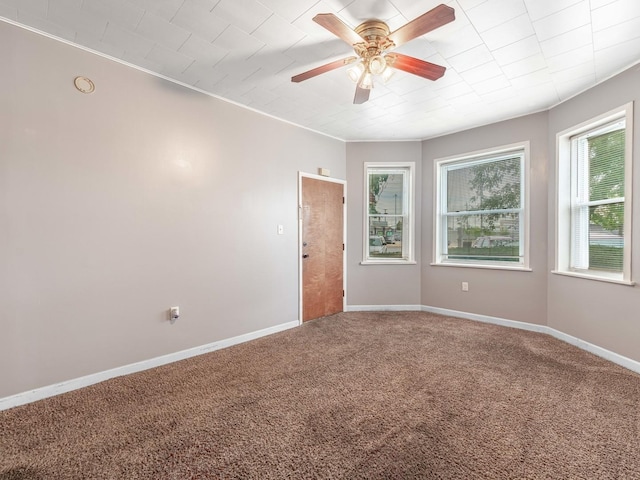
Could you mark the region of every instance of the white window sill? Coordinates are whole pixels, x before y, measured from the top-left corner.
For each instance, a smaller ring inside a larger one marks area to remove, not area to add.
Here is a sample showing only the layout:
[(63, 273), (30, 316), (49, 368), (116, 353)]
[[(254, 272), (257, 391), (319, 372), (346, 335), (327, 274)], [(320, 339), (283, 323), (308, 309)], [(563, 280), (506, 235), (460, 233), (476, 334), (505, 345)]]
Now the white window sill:
[(442, 267), (451, 267), (472, 268), (483, 269), (500, 270), (519, 271), (530, 272), (533, 270), (531, 268), (520, 265), (515, 266), (503, 265), (496, 265), (480, 264), (466, 263), (445, 262), (441, 263), (430, 263), (431, 266)]
[(360, 262), (360, 265), (416, 265), (418, 262), (411, 260), (406, 260), (399, 259), (395, 260), (365, 260)]
[(568, 271), (562, 271), (554, 270), (550, 272), (553, 274), (573, 277), (585, 279), (611, 283), (623, 285), (628, 286), (634, 286), (636, 282), (624, 280), (617, 278), (592, 275), (585, 273), (572, 272)]

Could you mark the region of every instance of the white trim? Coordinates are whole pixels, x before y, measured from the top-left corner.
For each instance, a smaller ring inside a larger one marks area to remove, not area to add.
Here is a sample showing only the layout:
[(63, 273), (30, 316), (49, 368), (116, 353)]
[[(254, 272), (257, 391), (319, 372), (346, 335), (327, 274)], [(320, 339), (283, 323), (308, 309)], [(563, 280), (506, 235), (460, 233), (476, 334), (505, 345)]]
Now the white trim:
[(402, 260), (396, 259), (394, 260), (374, 261), (372, 260), (362, 261), (358, 264), (363, 265), (417, 265), (417, 261)]
[(437, 307), (428, 306), (378, 305), (359, 305), (357, 306), (349, 306), (346, 311), (421, 311), (465, 319), (507, 327), (546, 334), (588, 352), (635, 372), (640, 374), (640, 362), (629, 358), (555, 329), (548, 326), (512, 320), (490, 316)]
[[(123, 60), (78, 44), (54, 35), (5, 17), (0, 17), (0, 22), (4, 22), (65, 44), (143, 72), (212, 97), (282, 122), (346, 143), (419, 142), (457, 133), (487, 125), (481, 121), (459, 129), (446, 132), (437, 133), (433, 136), (400, 138), (394, 137), (387, 138), (379, 136), (375, 139), (354, 137), (349, 139), (335, 136), (274, 115), (267, 113), (188, 84), (179, 81)], [(500, 121), (506, 121), (548, 111), (562, 102), (550, 107), (511, 117), (506, 117)], [(632, 65), (621, 69), (608, 77), (602, 79), (600, 84), (632, 67)], [(576, 96), (596, 86), (597, 84), (575, 94)]]
[[(555, 268), (552, 273), (626, 285), (633, 285), (632, 266), (631, 258), (633, 246), (632, 231), (633, 207), (633, 135), (634, 131), (633, 122), (634, 102), (629, 102), (607, 112), (568, 128), (556, 134), (555, 183), (555, 204), (554, 213), (555, 233), (554, 237), (555, 247)], [(625, 189), (623, 269), (617, 278), (610, 278), (606, 274), (600, 275), (598, 271), (588, 270), (588, 274), (575, 273), (570, 269), (571, 261), (570, 255), (571, 245), (571, 191), (570, 187), (572, 180), (575, 160), (572, 156), (571, 141), (572, 137), (583, 134), (611, 122), (625, 119)]]
[(548, 333), (549, 327), (542, 325), (505, 319), (499, 317), (495, 317), (484, 315), (436, 307), (426, 306), (422, 306), (422, 311), (461, 318), (508, 327), (543, 333)]
[[(15, 407), (98, 383), (113, 378), (145, 370), (235, 345), (299, 326), (300, 321), (292, 321), (286, 323), (193, 348), (112, 369), (6, 397), (0, 399), (0, 411)], [(547, 334), (556, 338), (640, 374), (640, 362), (621, 355), (547, 326), (448, 309), (421, 305), (352, 305), (345, 308), (345, 312), (390, 311), (421, 311), (456, 317), (513, 328)]]
[(113, 378), (142, 371), (225, 348), (299, 326), (299, 321), (292, 321), (263, 329), (188, 349), (99, 372), (13, 395), (8, 397), (0, 398), (0, 411), (29, 403), (85, 387)]
[(565, 342), (612, 362), (637, 373), (640, 373), (640, 362), (634, 360), (578, 338), (552, 328), (547, 327), (549, 331), (547, 333), (557, 339)]
[(298, 291), (299, 325), (303, 324), (303, 264), (302, 260), (303, 250), (303, 242), (302, 233), (303, 229), (302, 204), (302, 178), (308, 178), (328, 182), (337, 183), (343, 185), (343, 195), (344, 199), (343, 206), (343, 243), (344, 247), (343, 254), (343, 311), (345, 310), (347, 302), (347, 205), (347, 184), (346, 180), (307, 173), (300, 171), (298, 173), (298, 281), (299, 279)]
[[(481, 161), (489, 161), (506, 154), (522, 151), (521, 192), (522, 198), (520, 228), (519, 235), (520, 241), (524, 243), (522, 253), (522, 263), (517, 264), (519, 268), (506, 266), (506, 269), (530, 271), (530, 179), (531, 175), (530, 144), (529, 139), (520, 142), (489, 148), (452, 156), (434, 159), (433, 166), (434, 170), (433, 199), (434, 208), (433, 223), (432, 265), (445, 265), (449, 262), (441, 260), (444, 218), (441, 212), (446, 188), (442, 181), (442, 167), (448, 164), (465, 163), (476, 160)], [(465, 262), (454, 260), (454, 266), (460, 266), (464, 263), (473, 268), (483, 268), (495, 266), (499, 268), (503, 268), (501, 263), (481, 260)], [(477, 210), (476, 214), (482, 212)]]
[(591, 275), (587, 273), (583, 273), (570, 271), (564, 271), (552, 270), (551, 273), (553, 274), (579, 278), (596, 281), (605, 282), (623, 285), (629, 286), (633, 286), (637, 283), (634, 281), (626, 281), (618, 278), (608, 277), (601, 275)]
[(484, 264), (480, 263), (476, 264), (470, 262), (468, 263), (455, 263), (455, 261), (451, 261), (447, 260), (447, 261), (440, 263), (430, 263), (429, 266), (440, 267), (450, 267), (471, 268), (482, 269), (497, 270), (520, 271), (527, 272), (531, 272), (534, 270), (531, 268), (526, 268), (522, 266), (510, 266), (506, 261), (504, 264), (496, 263), (492, 265)]
[[(438, 132), (430, 136), (423, 137), (391, 138), (380, 137), (375, 139), (357, 137), (349, 139), (337, 137), (329, 134), (258, 110), (252, 107), (235, 102), (231, 100), (178, 81), (109, 55), (72, 42), (26, 25), (5, 17), (0, 17), (1, 21), (63, 43), (107, 59), (138, 70), (218, 99), (283, 122), (345, 143), (414, 142), (420, 142), (435, 139), (485, 126), (486, 122), (475, 122), (470, 125), (443, 132)], [(618, 69), (609, 75), (598, 79), (597, 83), (584, 88), (568, 97), (563, 99), (552, 105), (525, 113), (503, 118), (500, 122), (505, 122), (545, 112), (549, 112), (558, 106), (586, 92), (624, 72), (640, 64), (640, 60), (631, 64)]]
[(463, 163), (469, 160), (478, 159), (485, 157), (499, 156), (503, 154), (511, 153), (518, 150), (526, 148), (524, 147), (530, 144), (529, 139), (525, 141), (517, 142), (505, 145), (498, 146), (455, 155), (434, 159), (434, 163), (456, 163), (458, 162)]
[[(415, 226), (416, 208), (416, 194), (415, 190), (416, 162), (364, 162), (363, 197), (363, 245), (361, 265), (416, 264)], [(408, 222), (408, 228), (403, 225), (402, 240), (402, 251), (408, 255), (403, 258), (383, 258), (369, 257), (369, 169), (396, 169), (406, 171), (405, 175), (408, 175), (408, 180), (407, 191), (403, 193), (403, 205), (406, 206), (406, 215)], [(408, 229), (409, 235), (404, 235)]]
[(423, 306), (419, 305), (351, 305), (346, 308), (345, 312), (355, 312), (378, 311), (422, 311)]
[(346, 143), (348, 140), (300, 124), (257, 109), (202, 89), (193, 85), (182, 82), (172, 78), (137, 65), (76, 43), (32, 27), (4, 17), (0, 17), (0, 21), (4, 22), (51, 39), (120, 64), (192, 90), (252, 112), (314, 133)]
[(640, 362), (629, 358), (560, 331), (545, 325), (541, 325), (489, 316), (435, 307), (423, 306), (422, 311), (451, 316), (514, 328), (542, 333), (546, 334), (610, 361), (635, 372), (640, 374)]
[(342, 184), (346, 186), (346, 180), (336, 178), (332, 177), (322, 176), (324, 175), (315, 174), (299, 171), (299, 178), (303, 177), (310, 178), (318, 180), (330, 182)]

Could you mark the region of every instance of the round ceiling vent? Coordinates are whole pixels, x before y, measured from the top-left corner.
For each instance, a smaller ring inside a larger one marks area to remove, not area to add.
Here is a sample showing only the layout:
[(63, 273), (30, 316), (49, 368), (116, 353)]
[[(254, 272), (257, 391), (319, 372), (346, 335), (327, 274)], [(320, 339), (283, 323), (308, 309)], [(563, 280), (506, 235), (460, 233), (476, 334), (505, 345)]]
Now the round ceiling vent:
[(79, 76), (74, 79), (74, 84), (77, 90), (83, 93), (88, 94), (95, 92), (95, 84), (88, 78), (83, 76)]

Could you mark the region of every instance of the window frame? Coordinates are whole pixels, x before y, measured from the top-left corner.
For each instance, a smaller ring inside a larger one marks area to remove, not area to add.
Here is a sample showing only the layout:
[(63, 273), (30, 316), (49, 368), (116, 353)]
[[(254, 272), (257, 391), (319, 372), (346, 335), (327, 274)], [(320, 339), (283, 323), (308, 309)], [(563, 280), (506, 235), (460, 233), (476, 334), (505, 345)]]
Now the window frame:
[[(363, 203), (363, 252), (361, 265), (413, 265), (417, 263), (415, 257), (415, 178), (416, 166), (415, 162), (364, 162)], [(370, 172), (379, 173), (385, 170), (394, 171), (405, 170), (404, 195), (403, 201), (407, 211), (406, 215), (408, 222), (403, 222), (402, 243), (403, 258), (384, 258), (369, 256), (369, 176)]]
[[(632, 248), (633, 190), (633, 101), (557, 133), (556, 138), (555, 225), (555, 267), (551, 273), (626, 285), (633, 285), (631, 264)], [(572, 183), (576, 178), (573, 173), (577, 167), (577, 156), (572, 148), (573, 138), (600, 129), (621, 120), (625, 120), (625, 179), (623, 243), (623, 267), (621, 273), (600, 270), (582, 269), (572, 267), (571, 257), (573, 244), (572, 233), (572, 223), (575, 217), (571, 214), (572, 202)]]
[[(432, 266), (441, 266), (507, 270), (530, 271), (530, 236), (529, 232), (530, 204), (529, 198), (530, 184), (530, 141), (524, 141), (471, 152), (463, 154), (434, 160), (434, 218), (433, 259)], [(446, 201), (443, 197), (447, 190), (443, 186), (443, 171), (445, 166), (456, 164), (460, 165), (478, 163), (486, 163), (513, 153), (522, 154), (520, 186), (521, 190), (521, 220), (519, 225), (522, 254), (522, 258), (520, 262), (473, 259), (468, 260), (443, 258), (443, 251), (442, 247), (445, 241), (446, 229), (443, 228), (444, 220), (448, 215), (443, 215), (443, 209), (446, 205)]]

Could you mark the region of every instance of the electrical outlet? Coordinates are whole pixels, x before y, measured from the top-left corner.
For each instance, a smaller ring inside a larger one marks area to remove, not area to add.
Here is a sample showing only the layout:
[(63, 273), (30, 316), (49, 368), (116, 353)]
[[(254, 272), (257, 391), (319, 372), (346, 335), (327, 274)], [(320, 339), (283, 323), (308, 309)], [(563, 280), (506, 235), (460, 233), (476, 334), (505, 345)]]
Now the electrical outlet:
[(469, 283), (467, 282), (462, 282), (461, 287), (462, 287), (462, 291), (467, 292), (469, 291)]
[(170, 308), (170, 319), (171, 323), (173, 323), (180, 317), (180, 313), (179, 306), (175, 306)]

